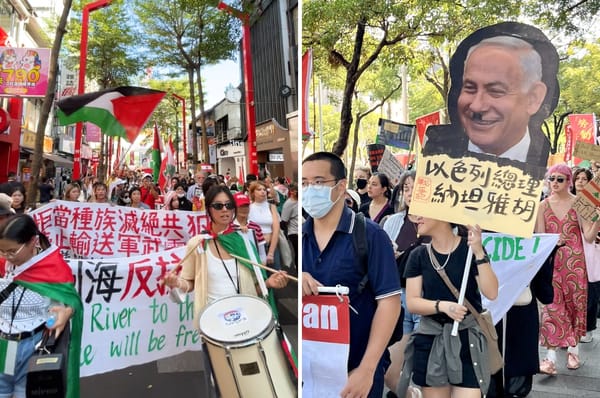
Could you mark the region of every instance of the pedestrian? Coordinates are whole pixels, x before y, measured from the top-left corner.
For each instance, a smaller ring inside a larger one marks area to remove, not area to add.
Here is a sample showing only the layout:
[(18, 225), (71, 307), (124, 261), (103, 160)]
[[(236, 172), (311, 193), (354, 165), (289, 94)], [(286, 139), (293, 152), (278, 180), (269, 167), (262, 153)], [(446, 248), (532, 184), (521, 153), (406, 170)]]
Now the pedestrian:
[[(141, 197), (141, 201), (147, 205), (149, 209), (155, 209), (155, 201), (159, 198), (159, 194), (152, 180), (152, 175), (148, 174), (145, 174), (142, 179), (142, 185), (139, 190)], [(130, 191), (130, 198), (131, 196), (131, 189)], [(133, 196), (132, 198), (132, 204), (133, 202)]]
[(281, 265), (278, 257), (279, 253), (277, 249), (280, 227), (279, 215), (274, 204), (269, 203), (267, 189), (266, 185), (261, 181), (253, 181), (249, 187), (249, 195), (252, 202), (250, 206), (249, 220), (257, 223), (262, 229), (267, 244), (266, 248), (267, 252), (267, 264), (279, 270)]
[[(401, 380), (402, 386), (407, 386), (407, 380), (412, 377), (414, 384), (421, 387), (424, 398), (443, 397), (479, 398), (487, 393), (490, 380), (487, 352), (487, 340), (473, 314), (469, 313), (466, 304), (467, 299), (477, 312), (482, 313), (481, 294), (493, 301), (498, 295), (498, 282), (482, 243), (480, 226), (469, 226), (467, 240), (454, 233), (452, 223), (419, 216), (417, 220), (417, 234), (431, 237), (431, 243), (417, 247), (410, 254), (406, 267), (406, 302), (408, 311), (421, 316), (418, 328), (410, 338), (405, 353), (405, 362)], [(456, 298), (439, 273), (444, 271), (456, 289), (461, 289), (469, 247), (473, 254), (468, 276), (464, 304), (458, 304)], [(454, 321), (459, 321), (458, 336), (450, 336)]]
[(79, 185), (75, 183), (71, 183), (66, 186), (64, 194), (64, 200), (66, 201), (70, 201), (79, 202), (79, 197), (81, 193), (81, 190)]
[[(35, 345), (41, 340), (43, 331), (46, 327), (58, 339), (66, 328), (70, 328), (70, 338), (67, 368), (66, 398), (79, 398), (79, 367), (81, 340), (83, 321), (83, 307), (79, 294), (75, 289), (72, 271), (62, 257), (58, 247), (51, 246), (46, 236), (40, 232), (34, 221), (29, 215), (21, 214), (9, 218), (0, 222), (0, 289), (7, 292), (6, 298), (0, 305), (0, 340), (5, 348), (13, 346), (17, 356), (4, 356), (4, 369), (8, 369), (7, 365), (14, 370), (0, 374), (0, 397), (26, 398), (25, 390), (27, 379), (28, 362), (34, 352)], [(50, 313), (54, 314), (55, 319), (53, 327), (45, 325)]]
[(290, 243), (293, 250), (293, 256), (295, 256), (294, 264), (298, 264), (298, 189), (297, 184), (293, 183), (288, 186), (288, 199), (284, 202), (281, 214), (281, 222), (282, 228), (285, 232), (287, 238)]
[(593, 243), (600, 229), (600, 207), (595, 208), (599, 217), (595, 222), (589, 222), (581, 219), (574, 207), (575, 197), (570, 191), (573, 182), (571, 169), (565, 164), (557, 164), (548, 169), (547, 178), (550, 183), (551, 195), (540, 204), (536, 225), (536, 233), (555, 233), (560, 234), (557, 245), (560, 246), (554, 257), (554, 272), (553, 277), (554, 301), (542, 308), (542, 323), (540, 333), (540, 344), (547, 348), (546, 358), (540, 363), (540, 372), (556, 376), (556, 352), (558, 348), (567, 348), (567, 368), (572, 370), (580, 368), (579, 345), (580, 340), (586, 333), (587, 291), (587, 278), (582, 239)]
[(46, 176), (42, 178), (41, 184), (38, 185), (39, 193), (39, 200), (41, 204), (45, 204), (49, 202), (54, 197), (53, 192), (55, 187), (51, 179)]
[(353, 212), (357, 213), (361, 205), (361, 201), (360, 196), (356, 191), (349, 189), (347, 189), (345, 195), (345, 202), (348, 207), (353, 210)]
[[(205, 196), (206, 203), (209, 220), (206, 233), (194, 237), (186, 244), (186, 259), (183, 263), (180, 276), (173, 272), (168, 273), (164, 279), (166, 285), (171, 288), (177, 288), (187, 293), (194, 290), (194, 328), (199, 329), (198, 315), (206, 305), (219, 298), (231, 295), (242, 294), (257, 295), (256, 284), (263, 284), (268, 288), (282, 288), (287, 285), (288, 279), (284, 272), (276, 272), (267, 277), (263, 273), (264, 281), (256, 281), (256, 274), (252, 265), (234, 258), (232, 254), (258, 263), (258, 255), (254, 243), (247, 241), (236, 226), (232, 224), (236, 211), (235, 199), (227, 187), (217, 185), (209, 190)], [(249, 246), (250, 252), (246, 251)]]
[(141, 188), (136, 186), (133, 186), (129, 191), (130, 202), (129, 207), (136, 208), (143, 210), (151, 209), (150, 206), (142, 201), (142, 197)]
[(102, 203), (109, 204), (108, 195), (107, 196), (108, 188), (105, 183), (97, 181), (93, 184), (92, 189), (92, 195), (88, 201), (92, 203)]
[[(386, 384), (392, 392), (396, 390), (404, 361), (404, 351), (411, 334), (417, 330), (420, 320), (420, 315), (411, 313), (406, 306), (406, 280), (404, 276), (405, 268), (410, 251), (418, 245), (429, 242), (431, 238), (418, 236), (417, 229), (417, 216), (408, 214), (416, 173), (413, 169), (402, 174), (399, 181), (400, 190), (402, 197), (402, 206), (397, 213), (390, 216), (383, 220), (383, 229), (388, 235), (394, 248), (397, 269), (400, 276), (402, 305), (404, 314), (403, 325), (403, 336), (401, 340), (389, 348), (391, 357), (391, 364), (385, 376)], [(395, 397), (394, 393), (389, 393), (388, 398)]]
[[(348, 379), (345, 386), (340, 386), (340, 396), (381, 398), (383, 394), (385, 370), (389, 364), (389, 355), (387, 346), (400, 314), (400, 284), (395, 265), (391, 242), (383, 230), (372, 221), (365, 219), (368, 254), (368, 264), (361, 263), (353, 247), (352, 227), (357, 216), (345, 203), (344, 198), (347, 186), (346, 169), (341, 159), (333, 153), (317, 152), (305, 158), (302, 164), (302, 204), (309, 216), (302, 228), (302, 295), (318, 295), (318, 286), (335, 286), (339, 284), (349, 288), (349, 300), (355, 311), (350, 311), (350, 337), (348, 363)], [(366, 272), (368, 276), (367, 288), (359, 289)], [(327, 361), (327, 358), (313, 358), (314, 361)]]
[(13, 191), (11, 193), (12, 203), (12, 207), (17, 214), (22, 214), (28, 212), (26, 205), (27, 204), (26, 199), (26, 192), (24, 187), (20, 186), (15, 186)]
[(391, 187), (389, 179), (384, 173), (374, 173), (369, 179), (367, 190), (368, 195), (370, 199), (367, 203), (362, 204), (359, 210), (361, 212), (376, 223), (379, 223), (385, 217), (393, 214), (394, 210), (389, 201), (391, 196)]
[(360, 196), (360, 200), (363, 205), (369, 202), (371, 199), (368, 194), (368, 190), (367, 188), (369, 180), (371, 176), (371, 168), (364, 166), (362, 167), (357, 167), (354, 174), (356, 179), (355, 181), (356, 191)]
[[(597, 325), (598, 301), (600, 298), (600, 281), (592, 282), (588, 282), (587, 316), (586, 323), (586, 335), (581, 338), (579, 342), (588, 343), (593, 340), (593, 336), (592, 332), (596, 329)], [(573, 174), (574, 183), (571, 192), (576, 195), (583, 190), (586, 184), (593, 179), (593, 174), (588, 168), (578, 168)], [(594, 242), (598, 243), (599, 241), (597, 236)], [(589, 250), (584, 246), (584, 251)], [(588, 267), (591, 264), (587, 264)]]
[(246, 237), (252, 241), (254, 241), (258, 249), (260, 260), (262, 264), (267, 264), (266, 246), (266, 242), (260, 225), (252, 221), (248, 220), (250, 209), (250, 199), (246, 194), (239, 192), (235, 193), (232, 193), (236, 203), (236, 216), (234, 220), (235, 224), (240, 226), (241, 233), (246, 234)]

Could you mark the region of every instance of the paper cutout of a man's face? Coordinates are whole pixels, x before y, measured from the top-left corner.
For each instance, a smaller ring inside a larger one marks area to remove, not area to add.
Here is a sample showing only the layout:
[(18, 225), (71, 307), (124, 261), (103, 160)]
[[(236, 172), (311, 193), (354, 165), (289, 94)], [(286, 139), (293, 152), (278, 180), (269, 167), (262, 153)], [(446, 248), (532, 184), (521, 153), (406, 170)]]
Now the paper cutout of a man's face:
[[(541, 59), (529, 44), (519, 39), (505, 36), (506, 44), (496, 38), (497, 44), (483, 42), (472, 48), (465, 63), (462, 88), (457, 101), (457, 105), (460, 121), (471, 142), (487, 153), (500, 155), (520, 142), (526, 133), (530, 117), (538, 111), (546, 92), (546, 86), (541, 81)], [(527, 71), (524, 65), (529, 62), (537, 63), (539, 67), (529, 67)], [(521, 42), (522, 49), (510, 48), (516, 41)]]

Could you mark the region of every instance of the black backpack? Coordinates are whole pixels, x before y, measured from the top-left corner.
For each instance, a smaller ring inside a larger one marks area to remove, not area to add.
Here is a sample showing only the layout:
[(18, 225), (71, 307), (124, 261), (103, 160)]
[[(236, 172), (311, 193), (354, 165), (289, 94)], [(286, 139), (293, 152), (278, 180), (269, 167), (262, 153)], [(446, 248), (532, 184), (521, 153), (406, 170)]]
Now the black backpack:
[[(358, 294), (361, 294), (368, 284), (368, 245), (366, 229), (366, 221), (363, 213), (357, 213), (355, 216), (355, 220), (352, 231), (352, 236), (354, 249), (358, 257), (360, 263), (363, 267), (365, 274), (358, 286)], [(389, 342), (388, 341), (388, 346), (390, 346), (399, 341), (400, 341), (403, 336), (403, 328), (404, 312), (402, 308), (398, 319)]]

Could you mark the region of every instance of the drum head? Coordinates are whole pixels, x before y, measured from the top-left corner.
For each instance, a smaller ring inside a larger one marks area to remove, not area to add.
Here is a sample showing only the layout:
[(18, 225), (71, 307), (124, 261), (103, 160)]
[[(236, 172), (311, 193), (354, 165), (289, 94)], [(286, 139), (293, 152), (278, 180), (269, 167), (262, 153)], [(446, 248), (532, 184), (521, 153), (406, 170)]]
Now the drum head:
[(216, 300), (204, 308), (199, 317), (200, 333), (210, 339), (218, 342), (227, 343), (240, 343), (259, 336), (269, 329), (274, 323), (272, 310), (267, 302), (257, 297), (241, 295), (226, 297)]

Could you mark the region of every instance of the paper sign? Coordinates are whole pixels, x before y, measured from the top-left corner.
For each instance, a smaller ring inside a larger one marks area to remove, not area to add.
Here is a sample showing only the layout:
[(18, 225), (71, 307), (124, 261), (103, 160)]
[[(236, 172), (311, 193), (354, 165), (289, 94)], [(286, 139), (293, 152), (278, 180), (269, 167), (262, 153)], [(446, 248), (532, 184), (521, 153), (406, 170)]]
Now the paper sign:
[(500, 166), (494, 162), (481, 160), (467, 156), (459, 159), (443, 155), (434, 155), (419, 158), (410, 209), (411, 214), (467, 225), (479, 224), (483, 229), (523, 237), (531, 237), (535, 224), (542, 188), (542, 180), (537, 178), (514, 166), (506, 165)]
[(595, 210), (600, 204), (600, 176), (596, 176), (578, 193), (573, 206), (579, 216), (585, 220), (591, 222), (596, 221), (598, 217)]
[(576, 141), (574, 150), (573, 155), (576, 157), (587, 160), (593, 160), (600, 161), (600, 146), (598, 145), (588, 143), (580, 141)]

